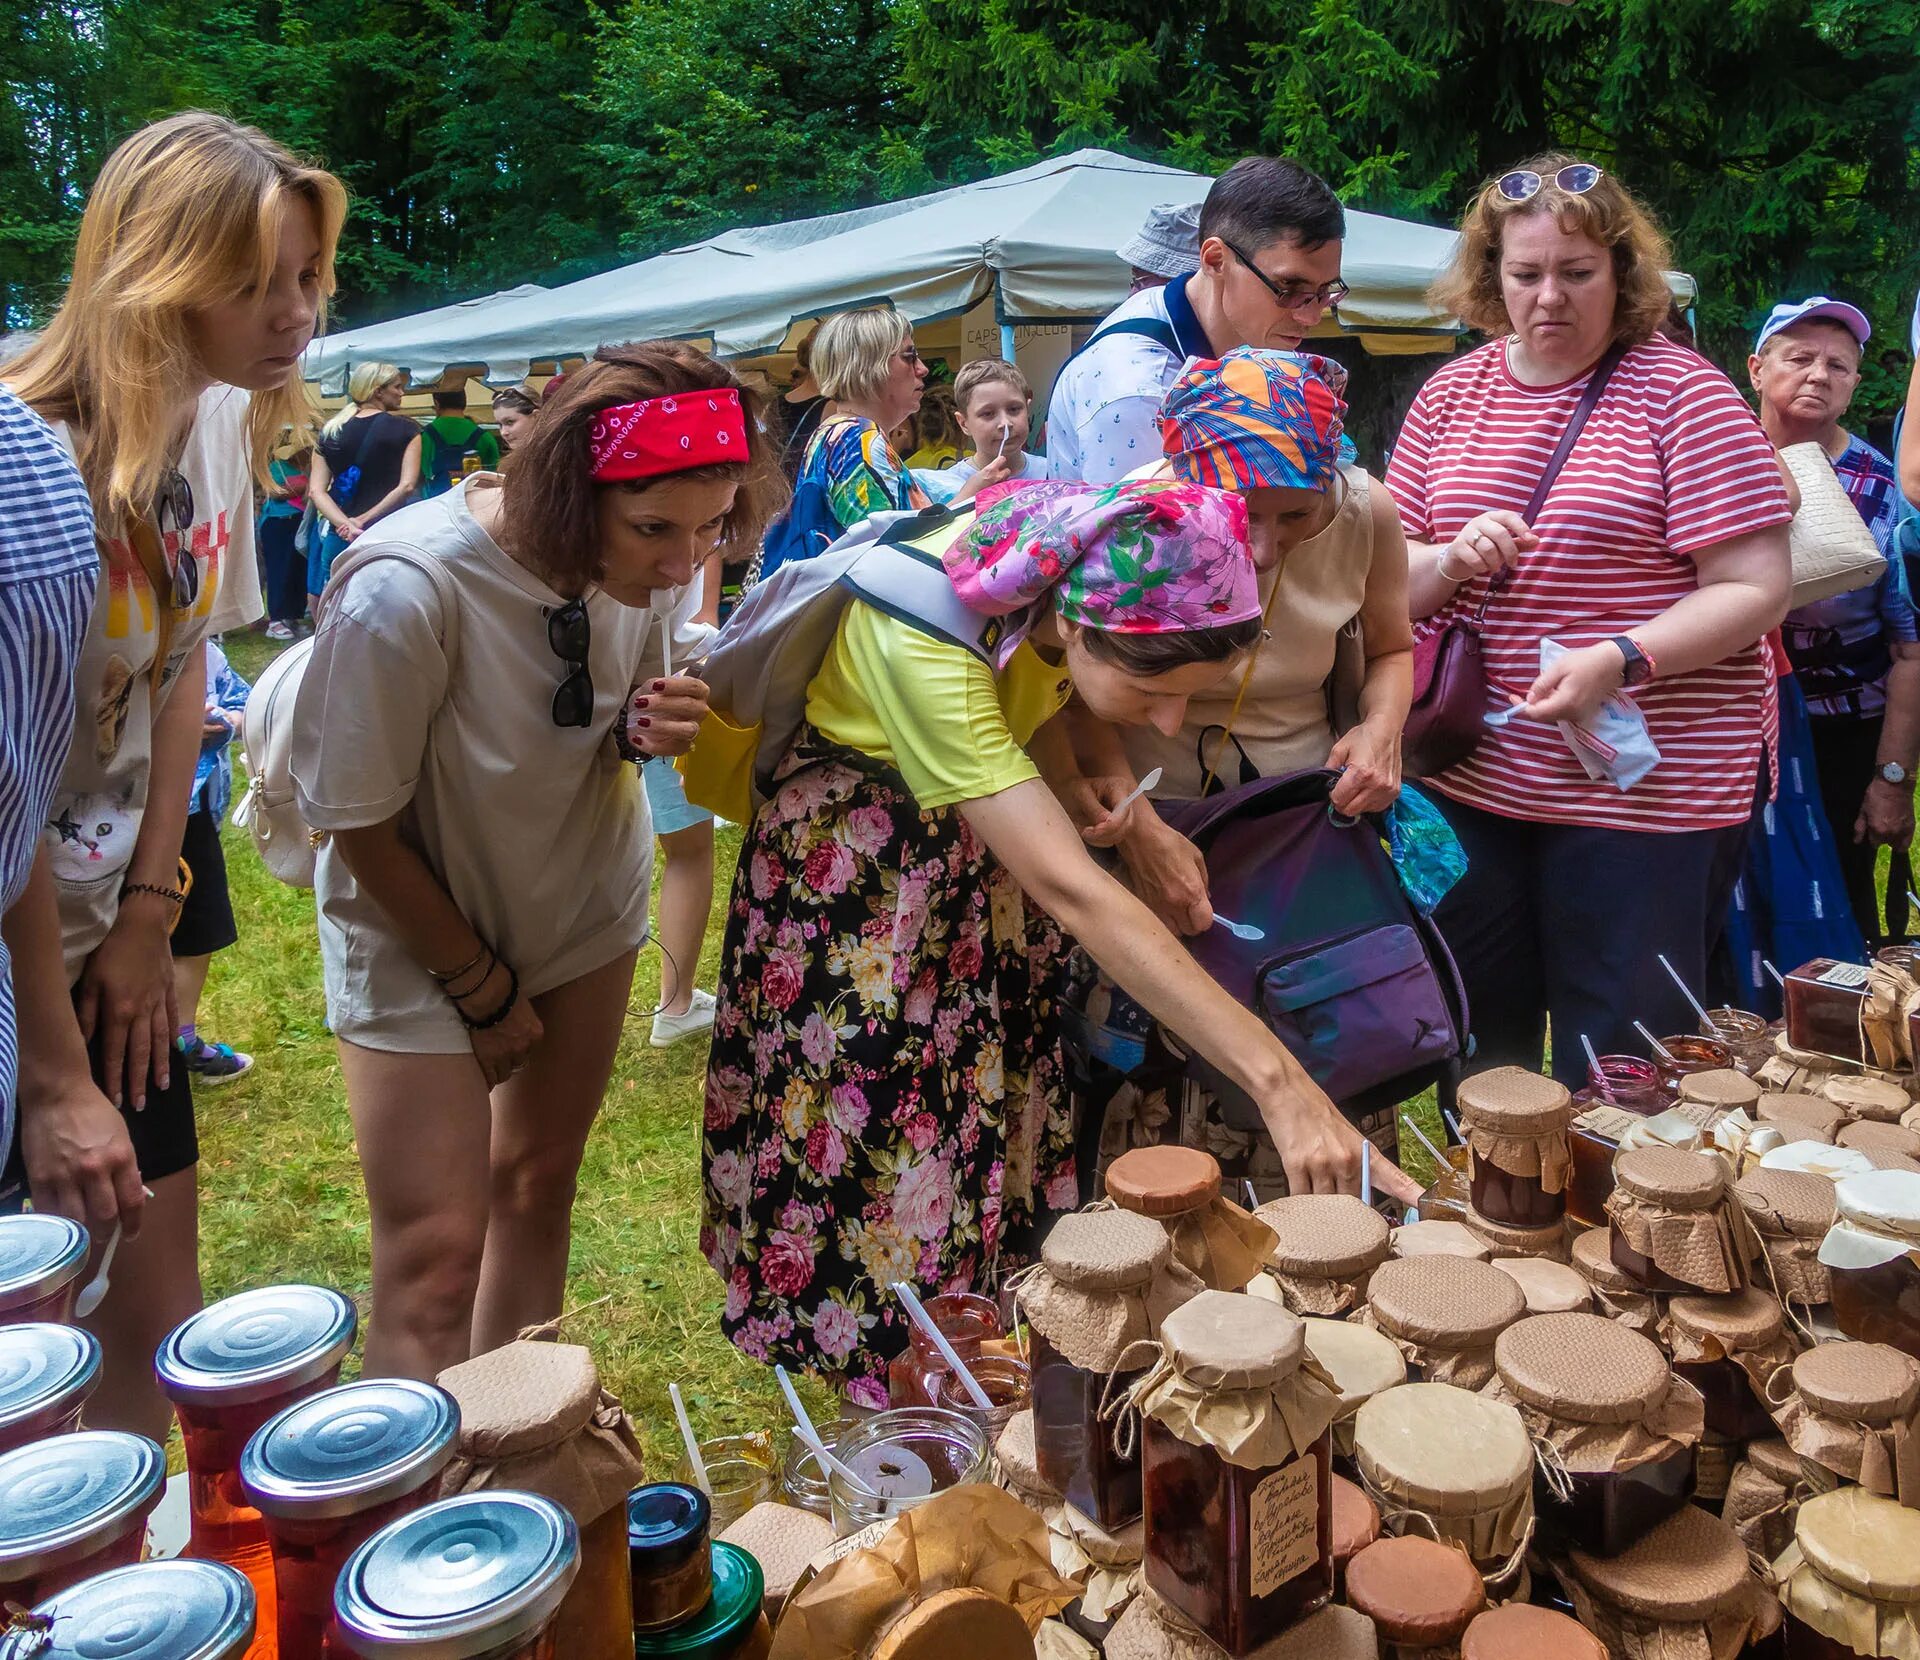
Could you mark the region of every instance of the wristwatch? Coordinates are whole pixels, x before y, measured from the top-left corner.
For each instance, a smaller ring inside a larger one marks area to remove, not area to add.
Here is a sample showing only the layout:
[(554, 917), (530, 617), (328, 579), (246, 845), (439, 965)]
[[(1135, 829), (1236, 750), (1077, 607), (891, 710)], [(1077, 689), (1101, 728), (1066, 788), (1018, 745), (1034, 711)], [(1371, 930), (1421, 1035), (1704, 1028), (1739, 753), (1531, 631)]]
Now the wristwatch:
[(1638, 644), (1629, 635), (1613, 636), (1611, 642), (1621, 651), (1624, 661), (1624, 685), (1631, 687), (1648, 683), (1653, 677), (1654, 669), (1652, 661)]
[(1897, 761), (1889, 761), (1878, 767), (1878, 778), (1891, 785), (1903, 785), (1911, 782), (1912, 774)]

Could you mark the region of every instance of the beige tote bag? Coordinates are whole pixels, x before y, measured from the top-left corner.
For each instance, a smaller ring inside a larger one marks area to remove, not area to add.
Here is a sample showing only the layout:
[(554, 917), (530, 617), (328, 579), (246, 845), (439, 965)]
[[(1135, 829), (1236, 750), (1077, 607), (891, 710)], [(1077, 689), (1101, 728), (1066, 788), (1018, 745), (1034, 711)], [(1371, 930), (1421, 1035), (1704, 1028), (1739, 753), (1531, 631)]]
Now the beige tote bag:
[(1793, 583), (1792, 606), (1797, 608), (1834, 595), (1866, 587), (1877, 581), (1887, 566), (1872, 533), (1847, 494), (1822, 446), (1808, 442), (1785, 447), (1778, 453), (1794, 477), (1802, 502), (1789, 527)]

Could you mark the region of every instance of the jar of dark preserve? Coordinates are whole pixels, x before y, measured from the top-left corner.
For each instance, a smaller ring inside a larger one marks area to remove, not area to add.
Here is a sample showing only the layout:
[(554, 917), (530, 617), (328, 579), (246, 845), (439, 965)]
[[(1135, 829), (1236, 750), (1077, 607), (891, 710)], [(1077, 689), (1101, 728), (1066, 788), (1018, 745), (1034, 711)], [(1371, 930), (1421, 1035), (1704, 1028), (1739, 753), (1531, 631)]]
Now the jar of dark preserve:
[(32, 1212), (0, 1217), (0, 1324), (31, 1322), (70, 1323), (89, 1251), (87, 1230), (75, 1221), (49, 1213)]
[(45, 1322), (0, 1327), (0, 1453), (79, 1428), (84, 1405), (99, 1381), (102, 1351), (94, 1336), (80, 1328)]
[(1230, 1655), (1247, 1654), (1330, 1601), (1333, 1589), (1329, 1430), (1340, 1402), (1308, 1357), (1301, 1321), (1267, 1299), (1207, 1290), (1168, 1316), (1161, 1333), (1164, 1359), (1137, 1390), (1145, 1492), (1145, 1584)]
[(560, 1660), (554, 1641), (555, 1614), (579, 1567), (579, 1532), (570, 1514), (544, 1497), (509, 1491), (465, 1493), (436, 1502), (388, 1524), (363, 1543), (348, 1560), (335, 1590), (335, 1614), (343, 1652), (369, 1660), (389, 1656), (432, 1656), (436, 1660)]
[(1461, 1644), (1461, 1660), (1575, 1660), (1608, 1660), (1608, 1651), (1598, 1638), (1564, 1613), (1523, 1602), (1513, 1602), (1480, 1613), (1468, 1627)]
[(53, 1438), (0, 1456), (0, 1602), (32, 1608), (85, 1579), (141, 1561), (148, 1519), (159, 1501), (167, 1472), (162, 1449), (143, 1436), (98, 1430)]
[(1664, 1109), (1671, 1101), (1662, 1084), (1659, 1072), (1653, 1061), (1628, 1054), (1599, 1055), (1589, 1064), (1586, 1085), (1573, 1096), (1577, 1109), (1596, 1103), (1617, 1106), (1643, 1116), (1650, 1116)]
[(1742, 1443), (1771, 1436), (1775, 1425), (1762, 1396), (1773, 1374), (1793, 1361), (1794, 1345), (1786, 1334), (1783, 1307), (1773, 1295), (1754, 1286), (1727, 1296), (1678, 1295), (1667, 1306), (1666, 1337), (1675, 1375), (1694, 1385), (1704, 1399), (1706, 1431), (1724, 1441)]
[[(1920, 1512), (1852, 1486), (1807, 1498), (1796, 1516), (1794, 1542), (1773, 1566), (1786, 1614), (1787, 1651), (1792, 1660), (1854, 1660), (1862, 1654), (1881, 1659), (1912, 1653), (1911, 1634), (1920, 1618)], [(1856, 1636), (1884, 1633), (1894, 1641), (1857, 1647)]]
[(1850, 1119), (1896, 1124), (1912, 1109), (1911, 1097), (1903, 1086), (1890, 1077), (1861, 1073), (1841, 1072), (1828, 1075), (1811, 1086), (1811, 1091), (1839, 1107)]
[(1633, 1148), (1618, 1155), (1614, 1168), (1615, 1190), (1607, 1202), (1613, 1263), (1644, 1290), (1652, 1292), (1726, 1294), (1748, 1284), (1749, 1263), (1759, 1250), (1743, 1210), (1731, 1199), (1725, 1163), (1715, 1154), (1662, 1146)]
[(1787, 974), (1784, 985), (1787, 1039), (1794, 1049), (1857, 1063), (1867, 1059), (1862, 1038), (1862, 1012), (1868, 997), (1870, 971), (1867, 965), (1818, 957)]
[(1886, 1343), (1920, 1359), (1920, 1173), (1878, 1170), (1845, 1178), (1835, 1187), (1836, 1216), (1820, 1246), (1819, 1259), (1831, 1273), (1833, 1320), (1844, 1335), (1860, 1341)]
[(453, 1455), (460, 1415), (452, 1397), (436, 1386), (406, 1379), (365, 1380), (325, 1391), (281, 1412), (252, 1437), (243, 1452), (239, 1474), (244, 1493), (264, 1518), (273, 1558), (279, 1660), (321, 1660), (339, 1641), (333, 1627), (333, 1591), (348, 1557), (366, 1539), (389, 1522), (438, 1498), (442, 1472)]
[(240, 1462), (247, 1443), (259, 1428), (287, 1407), (334, 1384), (357, 1327), (354, 1306), (340, 1293), (319, 1287), (284, 1285), (245, 1292), (210, 1306), (186, 1320), (165, 1339), (155, 1357), (155, 1375), (179, 1416), (186, 1459), (191, 1517), (190, 1555), (229, 1563), (247, 1576), (255, 1588), (258, 1645), (263, 1656), (273, 1655), (278, 1603), (265, 1521), (240, 1482)]
[[(980, 1353), (981, 1342), (1006, 1335), (998, 1304), (992, 1298), (964, 1292), (948, 1292), (924, 1300), (925, 1310), (964, 1361)], [(944, 1369), (945, 1363), (932, 1341), (916, 1324), (910, 1327), (908, 1346), (892, 1359), (889, 1368), (889, 1404), (895, 1407), (936, 1405), (931, 1375)]]
[(0, 1660), (173, 1660), (240, 1660), (254, 1638), (253, 1590), (244, 1575), (222, 1563), (183, 1559), (140, 1563), (93, 1576), (34, 1608), (35, 1627), (15, 1627), (0, 1637)]
[(705, 1606), (711, 1595), (710, 1511), (704, 1494), (697, 1488), (677, 1483), (659, 1483), (639, 1487), (630, 1494), (627, 1507), (628, 1539), (632, 1570), (634, 1630), (645, 1634), (682, 1625)]
[(1223, 1196), (1220, 1163), (1206, 1151), (1173, 1144), (1134, 1148), (1113, 1160), (1103, 1176), (1107, 1196), (1118, 1207), (1155, 1219), (1166, 1228), (1177, 1261), (1194, 1273), (1210, 1290), (1240, 1291), (1259, 1273), (1273, 1242), (1267, 1224)]
[(1920, 1478), (1907, 1451), (1920, 1405), (1920, 1361), (1887, 1345), (1838, 1340), (1819, 1343), (1798, 1356), (1791, 1366), (1791, 1388), (1775, 1413), (1781, 1433), (1803, 1462), (1803, 1471), (1823, 1470), (1840, 1479), (1920, 1508)]
[(1378, 1541), (1358, 1554), (1347, 1568), (1348, 1603), (1373, 1621), (1387, 1660), (1424, 1660), (1431, 1654), (1457, 1654), (1466, 1630), (1486, 1604), (1486, 1587), (1471, 1558), (1460, 1547), (1412, 1534)]
[(1569, 1139), (1572, 1111), (1571, 1094), (1555, 1080), (1515, 1067), (1500, 1067), (1468, 1077), (1457, 1086), (1460, 1116), (1472, 1157), (1472, 1207), (1499, 1227), (1540, 1229), (1559, 1222), (1565, 1214), (1567, 1189), (1571, 1171)]
[(1732, 1069), (1734, 1053), (1727, 1044), (1717, 1039), (1687, 1034), (1678, 1034), (1661, 1038), (1660, 1047), (1667, 1053), (1655, 1055), (1655, 1066), (1663, 1091), (1670, 1099), (1677, 1098), (1681, 1081), (1685, 1078), (1703, 1072)]
[(700, 1610), (674, 1628), (635, 1634), (636, 1660), (672, 1657), (676, 1660), (764, 1660), (771, 1645), (771, 1632), (763, 1608), (765, 1601), (765, 1575), (761, 1564), (747, 1551), (723, 1540), (712, 1543), (711, 1594)]
[(1748, 1644), (1778, 1629), (1778, 1610), (1772, 1595), (1755, 1576), (1743, 1545), (1726, 1522), (1697, 1505), (1683, 1504), (1637, 1544), (1611, 1557), (1576, 1548), (1566, 1553), (1572, 1591), (1582, 1624), (1595, 1632), (1613, 1653), (1739, 1656), (1750, 1654)]

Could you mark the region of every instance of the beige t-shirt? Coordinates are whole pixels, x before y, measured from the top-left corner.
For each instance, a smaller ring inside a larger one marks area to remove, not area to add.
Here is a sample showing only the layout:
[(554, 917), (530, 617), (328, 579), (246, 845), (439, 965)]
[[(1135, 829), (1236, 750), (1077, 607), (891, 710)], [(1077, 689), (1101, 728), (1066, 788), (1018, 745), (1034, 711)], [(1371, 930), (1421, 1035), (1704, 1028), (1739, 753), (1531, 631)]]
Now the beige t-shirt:
[[(249, 393), (222, 384), (203, 392), (179, 465), (193, 496), (192, 527), (183, 535), (169, 525), (163, 546), (172, 565), (191, 560), (198, 585), (195, 601), (175, 622), (158, 691), (152, 673), (160, 634), (156, 596), (122, 526), (102, 539), (101, 574), (76, 676), (76, 725), (72, 746), (43, 832), (54, 876), (66, 973), (72, 983), (111, 927), (147, 806), (154, 717), (169, 701), (185, 659), (211, 634), (250, 624), (263, 610), (255, 547), (253, 489), (248, 450)], [(192, 787), (191, 770), (180, 783), (183, 799)], [(72, 448), (65, 426), (54, 430)]]
[[(371, 826), (403, 813), (403, 828), (473, 927), (517, 971), (523, 997), (562, 985), (634, 948), (646, 937), (653, 835), (639, 772), (616, 752), (613, 731), (635, 684), (662, 674), (663, 626), (674, 628), (676, 663), (691, 656), (707, 631), (693, 621), (698, 584), (678, 596), (669, 622), (592, 589), (587, 599), (594, 712), (590, 727), (559, 727), (551, 719), (552, 696), (567, 671), (548, 643), (547, 615), (567, 600), (507, 556), (467, 510), (468, 491), (499, 479), (485, 474), (383, 519), (343, 557), (367, 557), (367, 550), (400, 544), (443, 562), (459, 607), (449, 661), (447, 620), (431, 575), (403, 558), (372, 558), (329, 595), (295, 707), (291, 764), (299, 810), (310, 827), (327, 831)], [(380, 906), (360, 888), (329, 841), (318, 853), (316, 888), (330, 1025), (336, 1034), (367, 1048), (412, 1053), (465, 1053), (471, 1041), (446, 997), (405, 949)]]

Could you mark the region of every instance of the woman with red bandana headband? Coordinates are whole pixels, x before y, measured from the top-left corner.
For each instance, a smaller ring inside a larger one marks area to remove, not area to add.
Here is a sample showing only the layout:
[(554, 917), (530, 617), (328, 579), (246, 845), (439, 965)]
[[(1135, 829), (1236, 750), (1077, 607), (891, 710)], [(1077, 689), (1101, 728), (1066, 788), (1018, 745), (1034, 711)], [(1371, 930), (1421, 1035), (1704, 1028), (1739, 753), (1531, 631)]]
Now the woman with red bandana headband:
[(367, 1373), (426, 1377), (560, 1313), (578, 1162), (610, 1075), (647, 914), (653, 834), (634, 760), (688, 749), (706, 706), (702, 682), (671, 672), (703, 643), (696, 576), (716, 547), (753, 545), (782, 486), (755, 400), (726, 367), (688, 346), (659, 342), (603, 350), (548, 400), (507, 475), (483, 474), (379, 522), (334, 570), (296, 706), (292, 771), (305, 822), (326, 834), (316, 880), (330, 1025), (336, 1036), (372, 1213), (373, 1292)]

